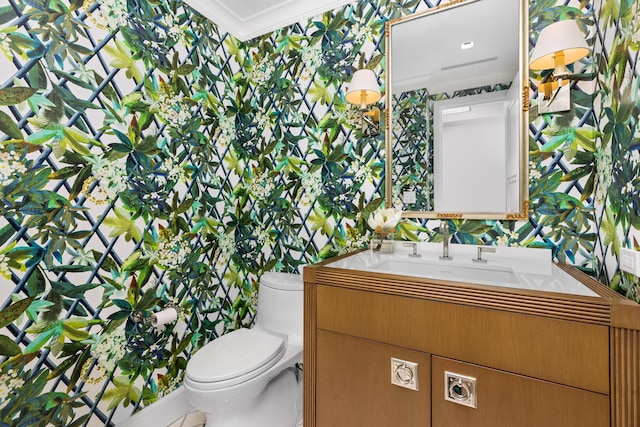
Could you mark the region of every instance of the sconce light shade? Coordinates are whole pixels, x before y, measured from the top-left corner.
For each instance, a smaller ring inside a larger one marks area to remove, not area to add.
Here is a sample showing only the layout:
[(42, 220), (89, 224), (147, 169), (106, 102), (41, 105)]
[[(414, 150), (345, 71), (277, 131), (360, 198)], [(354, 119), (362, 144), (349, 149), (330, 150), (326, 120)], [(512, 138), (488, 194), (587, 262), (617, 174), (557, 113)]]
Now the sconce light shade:
[(349, 85), (346, 94), (346, 100), (351, 103), (359, 105), (364, 108), (368, 105), (376, 102), (381, 99), (381, 93), (375, 73), (371, 70), (367, 69), (360, 69), (355, 72)]
[(538, 70), (555, 69), (554, 74), (558, 77), (563, 74), (567, 74), (566, 65), (573, 63), (588, 55), (590, 51), (583, 34), (575, 21), (570, 19), (553, 23), (543, 29), (540, 33), (529, 64), (530, 68), (534, 70)]

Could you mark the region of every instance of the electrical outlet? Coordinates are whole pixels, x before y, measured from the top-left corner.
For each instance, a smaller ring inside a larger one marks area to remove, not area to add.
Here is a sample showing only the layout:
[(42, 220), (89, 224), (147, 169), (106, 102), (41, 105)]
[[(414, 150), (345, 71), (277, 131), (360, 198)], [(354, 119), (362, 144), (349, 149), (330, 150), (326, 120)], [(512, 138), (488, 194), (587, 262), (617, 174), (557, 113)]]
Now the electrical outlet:
[(621, 270), (632, 274), (636, 276), (640, 277), (640, 251), (635, 251), (631, 249), (621, 248), (620, 251), (620, 268)]

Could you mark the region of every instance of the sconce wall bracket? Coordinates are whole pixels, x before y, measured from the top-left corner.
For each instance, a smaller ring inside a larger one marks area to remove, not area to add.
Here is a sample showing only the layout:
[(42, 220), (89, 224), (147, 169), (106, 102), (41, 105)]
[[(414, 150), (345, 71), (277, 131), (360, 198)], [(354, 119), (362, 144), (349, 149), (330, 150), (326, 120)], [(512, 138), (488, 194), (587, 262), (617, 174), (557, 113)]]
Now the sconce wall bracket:
[(538, 114), (543, 114), (568, 111), (571, 109), (570, 92), (570, 81), (559, 79), (543, 83), (538, 86), (539, 95), (538, 110)]

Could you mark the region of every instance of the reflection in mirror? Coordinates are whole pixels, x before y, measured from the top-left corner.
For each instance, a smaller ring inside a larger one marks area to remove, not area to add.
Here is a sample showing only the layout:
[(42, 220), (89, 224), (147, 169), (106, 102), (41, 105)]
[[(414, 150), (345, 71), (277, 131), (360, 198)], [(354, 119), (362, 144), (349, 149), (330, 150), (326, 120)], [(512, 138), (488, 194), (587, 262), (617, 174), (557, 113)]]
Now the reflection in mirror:
[(524, 43), (528, 29), (525, 0), (469, 0), (456, 2), (390, 22), (387, 27), (389, 38), (387, 54), (387, 105), (389, 121), (387, 132), (387, 204), (404, 210), (408, 216), (425, 217), (515, 218), (526, 216), (528, 191), (526, 126), (528, 103), (525, 80), (527, 76)]

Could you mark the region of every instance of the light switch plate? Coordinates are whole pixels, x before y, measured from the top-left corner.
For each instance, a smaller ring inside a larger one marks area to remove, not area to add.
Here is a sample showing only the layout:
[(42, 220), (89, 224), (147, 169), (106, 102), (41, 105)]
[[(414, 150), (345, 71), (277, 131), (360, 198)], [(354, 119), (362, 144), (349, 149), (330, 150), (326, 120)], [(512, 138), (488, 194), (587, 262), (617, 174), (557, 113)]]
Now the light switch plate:
[(621, 270), (632, 274), (636, 276), (640, 277), (640, 251), (636, 251), (631, 249), (621, 248), (620, 251), (620, 268)]
[(412, 204), (416, 203), (417, 199), (415, 191), (404, 191), (403, 194), (403, 203), (406, 204)]

